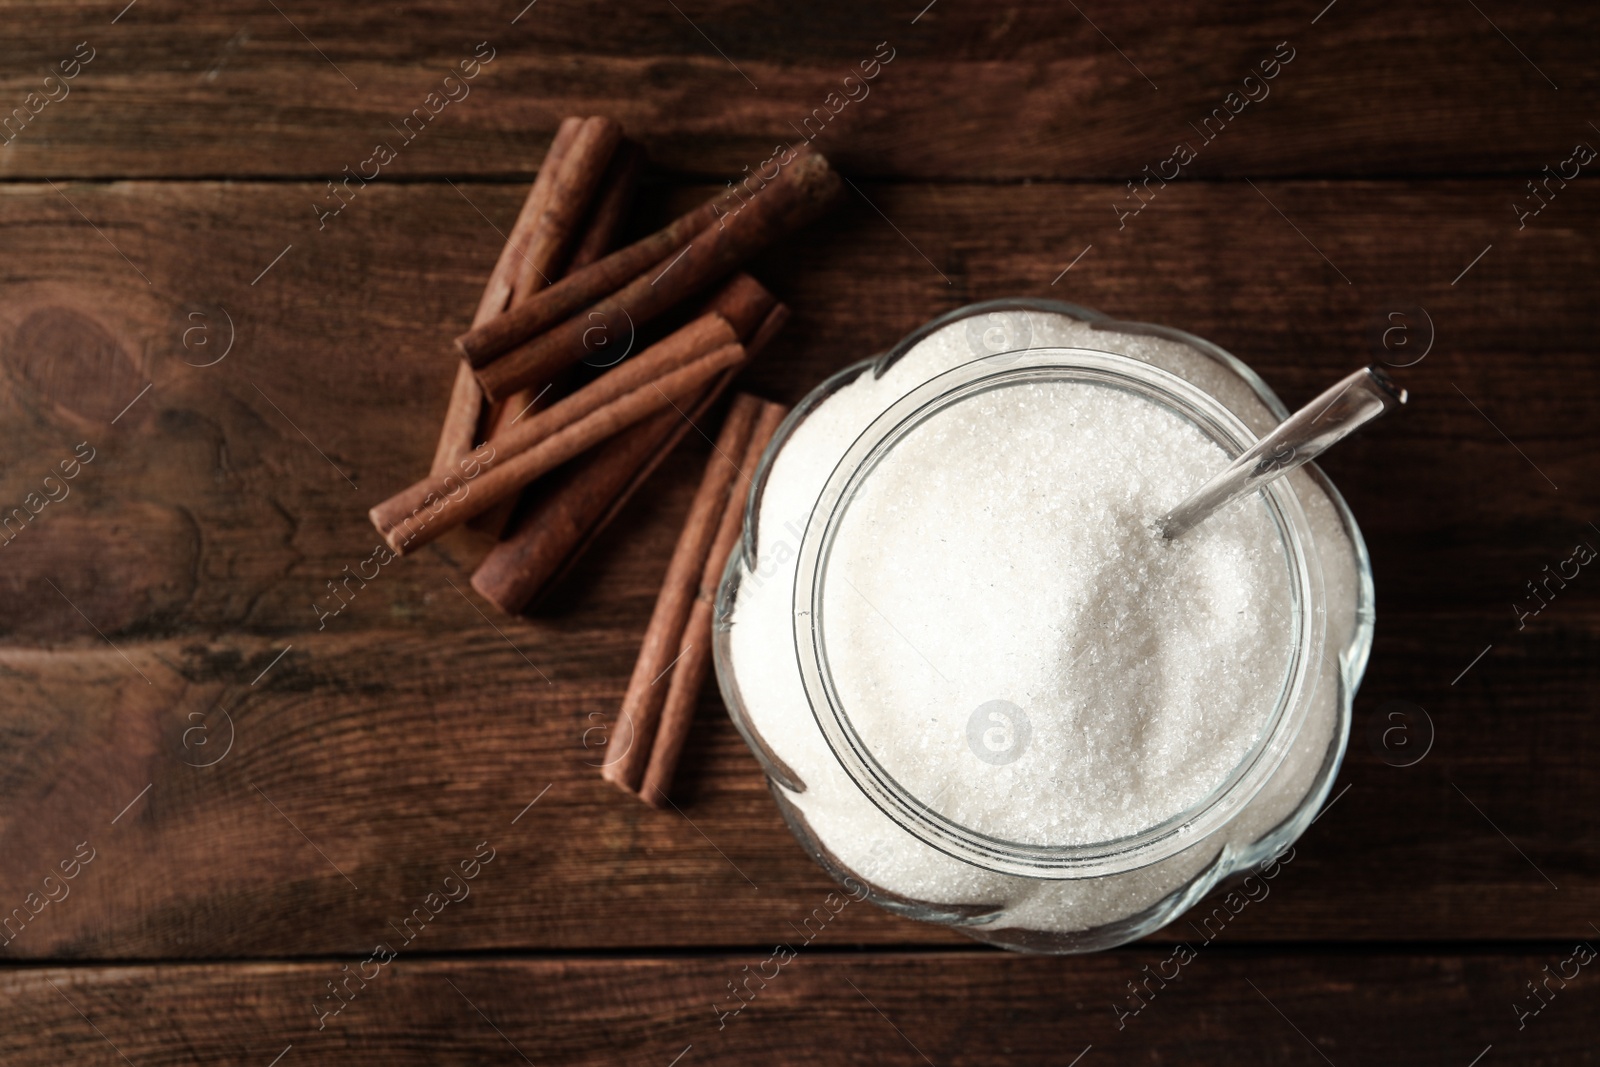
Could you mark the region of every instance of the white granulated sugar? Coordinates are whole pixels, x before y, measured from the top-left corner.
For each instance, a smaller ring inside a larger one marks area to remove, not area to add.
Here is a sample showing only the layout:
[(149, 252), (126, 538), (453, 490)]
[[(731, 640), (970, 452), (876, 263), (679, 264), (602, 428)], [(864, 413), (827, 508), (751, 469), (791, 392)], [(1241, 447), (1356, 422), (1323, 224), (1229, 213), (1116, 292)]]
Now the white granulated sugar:
[[(1288, 572), (1269, 513), (1258, 497), (1224, 513), (1175, 543), (1158, 537), (1148, 523), (1227, 463), (1227, 455), (1177, 414), (1129, 392), (1094, 384), (1055, 381), (991, 390), (944, 409), (902, 439), (872, 472), (848, 510), (833, 549), (823, 603), (829, 659), (840, 698), (864, 742), (888, 772), (947, 816), (982, 833), (1037, 844), (1088, 844), (1131, 835), (1189, 809), (1220, 785), (1252, 746), (1275, 704), (1288, 659)], [(1011, 761), (996, 766), (976, 752), (967, 730), (974, 710), (994, 699), (1014, 704), (1028, 721), (1029, 741)]]
[[(831, 670), (852, 722), (872, 752), (912, 793), (973, 830), (1030, 843), (1087, 843), (1138, 831), (1192, 806), (1227, 776), (1253, 741), (1277, 694), (1288, 649), (1286, 568), (1264, 504), (1243, 501), (1172, 544), (1157, 543), (1143, 526), (1226, 464), (1221, 452), (1176, 417), (1137, 397), (1086, 384), (1055, 383), (999, 389), (951, 406), (912, 432), (873, 471), (841, 524), (824, 593), (823, 613)], [(1003, 874), (939, 853), (890, 819), (850, 780), (819, 729), (799, 675), (793, 630), (796, 556), (813, 506), (847, 447), (879, 414), (924, 381), (977, 356), (960, 322), (933, 332), (878, 379), (866, 372), (842, 387), (800, 421), (772, 463), (757, 516), (756, 557), (739, 581), (724, 666), (741, 696), (746, 726), (805, 788), (784, 793), (826, 851), (861, 878), (886, 892), (931, 904), (995, 908), (999, 927), (1080, 932), (1140, 913), (1195, 879), (1224, 848), (1245, 849), (1293, 813), (1316, 781), (1340, 723), (1338, 664), (1356, 626), (1356, 555), (1329, 497), (1304, 470), (1287, 475), (1308, 517), (1324, 578), (1327, 632), (1322, 664), (1297, 743), (1254, 799), (1222, 829), (1176, 855), (1139, 870), (1091, 879), (1033, 879)], [(1234, 370), (1181, 341), (1101, 331), (1064, 315), (1031, 311), (995, 316), (1034, 345), (1116, 352), (1167, 369), (1214, 395), (1259, 435), (1277, 420)], [(998, 699), (1025, 711), (1031, 733), (1019, 757), (998, 765), (974, 759), (967, 726), (975, 708)]]

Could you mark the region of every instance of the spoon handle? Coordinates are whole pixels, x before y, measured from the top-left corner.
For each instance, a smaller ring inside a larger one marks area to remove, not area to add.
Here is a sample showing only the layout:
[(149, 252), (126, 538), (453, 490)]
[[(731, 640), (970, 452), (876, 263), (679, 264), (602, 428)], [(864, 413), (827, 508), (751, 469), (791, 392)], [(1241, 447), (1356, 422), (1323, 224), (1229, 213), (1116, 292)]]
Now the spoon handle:
[(1406, 390), (1398, 387), (1380, 367), (1370, 365), (1344, 378), (1292, 415), (1184, 501), (1164, 515), (1157, 524), (1165, 538), (1175, 540), (1224, 506), (1311, 460), (1370, 421), (1406, 401)]

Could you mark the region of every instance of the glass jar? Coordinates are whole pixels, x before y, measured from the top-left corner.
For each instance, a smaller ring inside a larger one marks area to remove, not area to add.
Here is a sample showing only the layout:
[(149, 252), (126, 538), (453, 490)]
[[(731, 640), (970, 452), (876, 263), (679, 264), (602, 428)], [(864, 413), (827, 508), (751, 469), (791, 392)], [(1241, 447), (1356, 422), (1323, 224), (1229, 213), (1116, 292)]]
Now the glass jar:
[[(1040, 300), (1005, 300), (963, 307), (928, 324), (879, 357), (848, 367), (819, 386), (791, 412), (754, 473), (741, 545), (730, 560), (717, 597), (715, 657), (719, 682), (732, 718), (764, 769), (777, 804), (798, 840), (834, 878), (864, 885), (879, 906), (912, 918), (948, 925), (981, 940), (1023, 951), (1063, 953), (1099, 950), (1136, 939), (1171, 922), (1223, 880), (1275, 861), (1303, 832), (1328, 794), (1348, 740), (1351, 706), (1373, 638), (1373, 588), (1366, 548), (1346, 504), (1322, 472), (1308, 463), (1238, 505), (1273, 536), (1263, 574), (1276, 575), (1262, 624), (1283, 655), (1252, 665), (1275, 683), (1260, 689), (1264, 712), (1236, 763), (1225, 763), (1214, 786), (1156, 821), (1086, 841), (1031, 813), (1063, 788), (1101, 788), (1100, 781), (1029, 777), (1007, 766), (993, 782), (1023, 810), (1000, 815), (962, 760), (1005, 765), (1027, 741), (1028, 718), (1015, 703), (977, 700), (965, 739), (939, 693), (983, 693), (922, 657), (941, 681), (926, 717), (883, 710), (899, 698), (853, 682), (842, 685), (836, 668), (865, 654), (845, 600), (857, 596), (882, 618), (884, 642), (913, 644), (901, 628), (860, 593), (875, 567), (893, 559), (852, 556), (864, 495), (886, 479), (884, 464), (948, 413), (1015, 387), (1082, 386), (1115, 391), (1197, 430), (1225, 464), (1289, 413), (1251, 369), (1211, 343), (1174, 329), (1116, 321), (1079, 307)], [(997, 624), (954, 590), (943, 627), (973, 626), (973, 640), (989, 640)], [(1140, 439), (1111, 434), (1104, 448), (1136, 465)], [(1179, 762), (1203, 762), (1213, 755), (1202, 744)], [(903, 744), (894, 734), (920, 730), (928, 735)], [(929, 765), (905, 749), (932, 750)]]

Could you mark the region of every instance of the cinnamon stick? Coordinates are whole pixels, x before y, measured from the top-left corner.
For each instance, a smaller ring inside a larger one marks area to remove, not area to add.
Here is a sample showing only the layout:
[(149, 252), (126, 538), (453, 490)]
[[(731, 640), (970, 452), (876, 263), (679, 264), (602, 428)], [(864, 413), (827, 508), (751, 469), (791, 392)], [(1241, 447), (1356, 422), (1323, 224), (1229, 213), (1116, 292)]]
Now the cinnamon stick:
[(715, 220), (720, 194), (660, 230), (572, 273), (525, 303), (474, 327), (456, 339), (455, 345), (466, 361), (475, 367), (489, 362), (503, 353), (619, 289), (645, 269), (662, 262), (663, 257), (674, 254), (691, 238)]
[(684, 417), (669, 408), (622, 432), (567, 469), (518, 522), (514, 530), (487, 555), (472, 576), (472, 585), (482, 596), (512, 616), (521, 612), (543, 591), (555, 586), (632, 494), (677, 445), (726, 384), (730, 376), (725, 372)]
[[(582, 125), (582, 119), (568, 117), (558, 128), (539, 171), (486, 284), (473, 320), (475, 327), (490, 321), (502, 313), (510, 302), (518, 270), (519, 258), (542, 214), (557, 170)], [(458, 367), (431, 469), (432, 474), (442, 477), (464, 456), (471, 451), (475, 441), (483, 405), (482, 392), (470, 368), (464, 362)]]
[(819, 213), (839, 189), (839, 180), (822, 156), (803, 148), (792, 163), (735, 213), (722, 217), (693, 237), (674, 258), (643, 273), (609, 297), (477, 370), (480, 385), (491, 399), (532, 383), (548, 381), (553, 375), (582, 358), (590, 331), (599, 327), (618, 335), (626, 333), (730, 273), (740, 262)]
[[(576, 246), (569, 256), (563, 254), (565, 242), (538, 238), (526, 260), (539, 270), (528, 279), (526, 289), (519, 285), (511, 303), (518, 306), (544, 287), (547, 280), (567, 271), (587, 265), (612, 246), (624, 222), (643, 163), (644, 151), (636, 144), (625, 139), (618, 141), (595, 191), (573, 183), (594, 170), (600, 153), (608, 151), (609, 133), (621, 130), (608, 120), (594, 119), (585, 122), (571, 149), (558, 168), (545, 228), (555, 232), (569, 227), (577, 214), (587, 211), (588, 217)], [(560, 380), (551, 388), (523, 389), (492, 407), (483, 437), (490, 440), (521, 419), (538, 403), (549, 407), (567, 388)], [(473, 519), (473, 526), (498, 539), (517, 504), (513, 498)], [(474, 377), (474, 395), (481, 395)], [(585, 137), (583, 130), (597, 130)]]
[(559, 272), (575, 244), (579, 228), (596, 196), (603, 175), (621, 140), (622, 132), (619, 125), (607, 118), (591, 117), (583, 120), (571, 145), (557, 169), (543, 213), (519, 262), (513, 297), (508, 306), (549, 285)]
[[(491, 441), (490, 460), (479, 465), (501, 462), (531, 447), (560, 428), (607, 405), (653, 378), (738, 339), (731, 326), (719, 315), (710, 312), (693, 321), (639, 355), (599, 377), (581, 389), (503, 431)], [(445, 475), (426, 478), (372, 510), (374, 515), (402, 516), (431, 493), (444, 496), (460, 490), (448, 482), (455, 475), (453, 466)]]
[(700, 576), (720, 525), (728, 494), (738, 474), (733, 457), (743, 456), (760, 411), (761, 401), (742, 393), (733, 400), (674, 549), (616, 723), (601, 770), (603, 778), (626, 790), (637, 791), (646, 768), (667, 686), (657, 685), (677, 654)]
[(535, 230), (540, 224), (551, 195), (557, 174), (583, 126), (584, 119), (577, 117), (567, 117), (559, 125), (524, 206), (498, 259), (474, 319), (475, 326), (480, 318), (490, 322), (511, 306), (522, 262)]
[(645, 161), (645, 152), (638, 143), (625, 139), (619, 145), (603, 178), (583, 234), (568, 260), (566, 271), (569, 275), (590, 265), (611, 252), (621, 231), (635, 194)]
[(483, 395), (475, 374), (464, 360), (457, 364), (455, 376), (430, 471), (434, 475), (443, 477), (460, 457), (471, 451), (483, 407)]
[[(683, 417), (670, 409), (625, 431), (564, 471), (519, 520), (514, 531), (488, 554), (472, 577), (472, 585), (486, 598), (510, 614), (518, 614), (544, 590), (555, 586), (649, 475), (676, 446), (726, 386), (731, 375), (725, 374)], [(750, 358), (754, 358), (783, 320), (772, 318), (781, 305), (754, 279), (742, 274), (726, 285), (707, 305), (735, 325)], [(766, 321), (775, 321), (766, 338), (756, 339)], [(750, 323), (756, 313), (765, 307), (762, 323)]]
[(369, 517), (394, 553), (406, 555), (479, 514), (537, 478), (657, 411), (688, 403), (721, 372), (745, 362), (745, 350), (735, 342), (684, 364), (572, 421), (563, 405), (586, 392), (582, 390), (539, 415), (548, 417), (560, 427), (526, 449), (502, 459), (495, 441), (487, 442), (479, 451), (485, 454), (457, 476), (425, 479), (370, 510)]
[(697, 592), (677, 652), (677, 657), (660, 715), (651, 753), (639, 790), (641, 797), (653, 807), (663, 808), (712, 659), (713, 617), (717, 593), (727, 564), (742, 529), (748, 485), (769, 442), (788, 411), (780, 404), (764, 402), (741, 459), (741, 475), (726, 499), (717, 532), (700, 575)]
[[(621, 141), (621, 127), (603, 116), (579, 120), (575, 133), (553, 168), (541, 168), (540, 179), (550, 172), (541, 207), (516, 264), (516, 278), (505, 306), (514, 308), (551, 284), (562, 273), (582, 223), (599, 196), (603, 176)], [(538, 393), (521, 389), (494, 407), (485, 436), (490, 438), (538, 398)]]
[[(624, 138), (617, 146), (605, 173), (601, 178), (598, 192), (593, 195), (588, 220), (576, 247), (567, 259), (565, 273), (569, 274), (590, 264), (610, 250), (622, 228), (643, 168), (645, 152), (635, 143)], [(493, 437), (519, 418), (541, 395), (525, 388), (497, 406), (490, 419), (486, 438)], [(514, 306), (521, 306), (545, 285), (524, 293), (519, 289)], [(550, 278), (556, 278), (558, 271), (553, 261), (548, 268)], [(492, 525), (495, 532), (502, 528), (508, 514)], [(558, 396), (562, 386), (558, 381), (555, 391)]]
[(712, 295), (705, 308), (717, 313), (728, 321), (742, 341), (750, 339), (777, 302), (773, 294), (747, 273), (739, 272)]
[(715, 349), (739, 341), (739, 336), (728, 321), (715, 312), (706, 312), (632, 358), (606, 371), (580, 389), (491, 440), (505, 457), (525, 450), (568, 423), (608, 404), (668, 372), (677, 369)]

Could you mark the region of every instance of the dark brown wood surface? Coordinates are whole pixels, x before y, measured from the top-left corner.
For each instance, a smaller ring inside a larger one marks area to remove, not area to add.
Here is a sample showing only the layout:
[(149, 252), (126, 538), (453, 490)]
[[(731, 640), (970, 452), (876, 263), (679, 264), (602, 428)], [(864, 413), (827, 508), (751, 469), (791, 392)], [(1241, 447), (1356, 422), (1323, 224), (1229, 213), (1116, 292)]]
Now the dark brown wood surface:
[[(772, 947), (720, 956), (539, 960), (396, 959), (351, 993), (339, 1015), (319, 1015), (314, 1006), (346, 960), (219, 965), (184, 964), (28, 969), (4, 978), (9, 1024), (0, 1040), (7, 1064), (120, 1063), (114, 1048), (140, 1067), (173, 1067), (195, 1063), (345, 1062), (361, 1055), (404, 1066), (497, 1063), (679, 1063), (1006, 1064), (1133, 1063), (1417, 1063), (1469, 1064), (1474, 1058), (1552, 1067), (1591, 1057), (1600, 983), (1571, 961), (1571, 944), (1523, 952), (1417, 953), (1258, 952), (1205, 945), (1177, 972), (1166, 949), (1124, 950), (1072, 961), (1015, 957), (987, 951), (864, 954), (812, 945), (763, 980), (751, 979), (740, 1011), (727, 986), (763, 969)], [(1581, 976), (1536, 1001), (1523, 985), (1563, 966)], [(1180, 978), (1132, 996), (1126, 987), (1163, 967)]]
[[(0, 556), (0, 913), (18, 906), (85, 841), (95, 858), (1, 950), (5, 1062), (202, 1063), (328, 1062), (366, 1052), (399, 1062), (672, 1062), (815, 1061), (966, 1062), (1101, 1062), (1473, 1062), (1590, 1063), (1599, 980), (1588, 966), (1520, 1030), (1514, 1006), (1600, 922), (1600, 582), (1584, 573), (1520, 627), (1513, 606), (1582, 540), (1600, 545), (1598, 200), (1586, 170), (1518, 226), (1527, 183), (1594, 144), (1593, 10), (1347, 1), (1261, 11), (1055, 5), (780, 8), (722, 4), (604, 12), (557, 0), (521, 5), (133, 5), (10, 5), (0, 49), (0, 119), (84, 40), (96, 56), (0, 155), (0, 514), (22, 504), (73, 453), (94, 455)], [(464, 533), (387, 567), (335, 616), (327, 584), (374, 552), (365, 509), (426, 471), (434, 441), (402, 430), (442, 416), (460, 333), (558, 118), (573, 111), (614, 115), (655, 157), (633, 228), (661, 223), (761, 158), (883, 40), (896, 56), (815, 142), (856, 185), (840, 209), (751, 268), (796, 314), (743, 384), (784, 403), (939, 313), (978, 299), (1043, 295), (1194, 331), (1246, 359), (1293, 407), (1368, 358), (1383, 328), (1404, 322), (1411, 405), (1326, 457), (1368, 536), (1380, 623), (1338, 792), (1273, 893), (1122, 1030), (1111, 1007), (1183, 931), (1091, 959), (1025, 960), (862, 905), (721, 1031), (711, 1005), (833, 886), (784, 830), (755, 764), (709, 688), (680, 773), (679, 811), (652, 812), (599, 781), (594, 728), (613, 716), (708, 445), (697, 435), (664, 465), (551, 600), (528, 618), (503, 619), (467, 585), (483, 545)], [(496, 851), (472, 891), (323, 1032), (310, 1000), (482, 841)], [(485, 39), (497, 50), (473, 86), (319, 230), (327, 185)], [(1297, 52), (1254, 104), (1137, 214), (1127, 186), (1286, 39)], [(1371, 738), (1390, 700), (1426, 708), (1432, 746), (1414, 767), (1388, 766)]]
[[(1317, 3), (1236, 9), (1192, 0), (1095, 9), (1035, 0), (998, 6), (939, 1), (913, 22), (924, 3), (761, 5), (718, 0), (596, 13), (582, 0), (540, 0), (513, 24), (525, 3), (260, 4), (235, 0), (195, 7), (145, 0), (111, 26), (121, 3), (8, 3), (2, 101), (18, 101), (81, 40), (96, 51), (64, 101), (52, 103), (6, 153), (5, 174), (127, 176), (334, 175), (365, 157), (481, 41), (495, 54), (462, 100), (447, 106), (392, 164), (395, 176), (532, 175), (559, 118), (600, 103), (674, 170), (721, 177), (755, 165), (820, 107), (830, 112), (818, 145), (854, 174), (908, 178), (1128, 178), (1158, 161), (1286, 40), (1295, 58), (1239, 118), (1251, 131), (1231, 132), (1196, 164), (1205, 174), (1508, 173), (1559, 161), (1587, 129), (1585, 106), (1599, 87), (1591, 55), (1600, 13), (1579, 4), (1560, 9), (1344, 0), (1319, 19)], [(891, 59), (857, 103), (824, 104), (883, 42)]]

